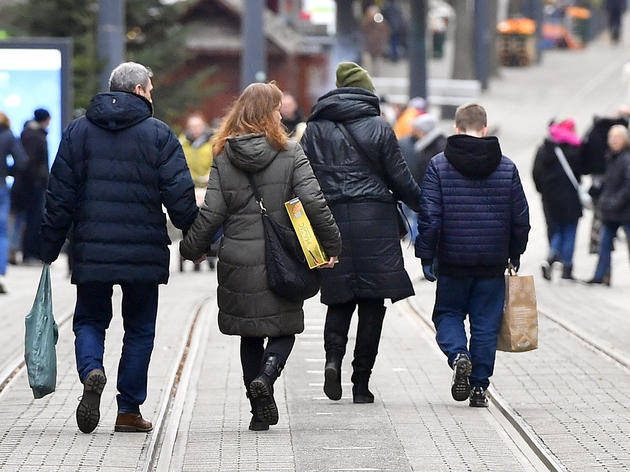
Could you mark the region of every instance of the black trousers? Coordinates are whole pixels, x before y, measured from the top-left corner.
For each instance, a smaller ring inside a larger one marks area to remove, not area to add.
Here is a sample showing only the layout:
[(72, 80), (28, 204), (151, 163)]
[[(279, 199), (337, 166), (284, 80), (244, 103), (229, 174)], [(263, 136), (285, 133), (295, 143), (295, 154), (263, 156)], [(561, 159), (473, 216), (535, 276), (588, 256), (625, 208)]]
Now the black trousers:
[(327, 361), (341, 360), (345, 354), (350, 324), (355, 309), (358, 304), (358, 326), (354, 353), (352, 382), (356, 384), (367, 384), (377, 356), (385, 310), (383, 299), (358, 299), (346, 303), (329, 305), (324, 330), (324, 344)]
[(284, 366), (292, 350), (295, 340), (295, 335), (287, 335), (289, 336), (273, 337), (268, 338), (267, 346), (264, 347), (264, 337), (241, 337), (240, 352), (243, 375), (243, 379), (246, 387), (258, 376), (263, 365), (264, 359), (269, 356), (274, 355), (278, 357), (280, 361), (280, 365)]

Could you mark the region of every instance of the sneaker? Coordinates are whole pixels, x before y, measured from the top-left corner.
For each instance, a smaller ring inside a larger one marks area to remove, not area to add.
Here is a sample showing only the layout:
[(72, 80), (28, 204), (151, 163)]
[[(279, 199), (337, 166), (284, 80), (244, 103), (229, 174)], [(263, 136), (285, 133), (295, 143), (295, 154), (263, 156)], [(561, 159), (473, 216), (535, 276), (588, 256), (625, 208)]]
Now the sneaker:
[(470, 407), (488, 407), (487, 391), (482, 387), (476, 386), (472, 388), (470, 393), (469, 404)]
[(544, 279), (550, 281), (551, 279), (552, 266), (551, 265), (548, 261), (544, 261), (541, 265), (541, 269), (542, 275)]
[(469, 381), (469, 377), (472, 371), (472, 364), (469, 357), (466, 353), (459, 353), (453, 363), (453, 376), (451, 389), (451, 393), (454, 400), (459, 401), (463, 401), (469, 398), (471, 388)]
[(84, 388), (82, 397), (76, 411), (76, 418), (79, 429), (84, 433), (91, 433), (98, 425), (100, 418), (100, 398), (106, 383), (106, 378), (103, 371), (95, 369), (88, 374), (84, 382)]

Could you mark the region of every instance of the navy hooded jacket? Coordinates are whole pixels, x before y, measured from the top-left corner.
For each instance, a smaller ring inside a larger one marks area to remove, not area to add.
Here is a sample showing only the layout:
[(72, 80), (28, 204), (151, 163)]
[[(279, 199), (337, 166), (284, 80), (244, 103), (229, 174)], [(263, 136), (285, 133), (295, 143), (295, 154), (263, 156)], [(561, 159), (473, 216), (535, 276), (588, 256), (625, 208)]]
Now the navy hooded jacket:
[(512, 161), (502, 154), (497, 137), (478, 138), (466, 135), (455, 135), (448, 138), (445, 151), (432, 159), (422, 185), (421, 206), (418, 225), (419, 233), (415, 246), (416, 256), (421, 258), (423, 265), (433, 263), (437, 258), (439, 273), (444, 275), (486, 277), (501, 276), (505, 270), (508, 258), (516, 259), (525, 251), (530, 227), (528, 206), (516, 167)]
[(177, 138), (167, 125), (152, 117), (152, 105), (141, 96), (124, 92), (110, 92), (97, 95), (92, 99), (86, 115), (72, 122), (65, 131), (52, 169), (46, 197), (46, 207), (42, 222), (41, 259), (49, 263), (57, 258), (69, 229), (72, 224), (71, 249), (74, 260), (72, 283), (79, 284), (94, 282), (123, 283), (127, 282), (166, 283), (169, 275), (169, 240), (166, 228), (166, 216), (161, 208), (164, 204), (174, 225), (186, 232), (197, 215), (193, 184), (182, 149)]

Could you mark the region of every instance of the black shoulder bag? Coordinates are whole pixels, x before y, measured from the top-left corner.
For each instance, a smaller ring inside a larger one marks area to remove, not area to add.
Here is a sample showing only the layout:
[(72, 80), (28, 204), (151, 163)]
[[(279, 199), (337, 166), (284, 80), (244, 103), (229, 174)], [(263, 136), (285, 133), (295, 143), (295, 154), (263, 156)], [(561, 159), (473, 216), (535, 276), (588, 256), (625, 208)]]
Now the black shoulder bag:
[[(410, 230), (410, 225), (403, 213), (401, 202), (396, 201), (397, 211), (397, 223), (399, 232), (399, 236), (402, 240), (408, 233), (408, 227)], [(348, 130), (342, 122), (336, 122), (335, 125), (342, 133), (351, 145), (357, 151), (360, 156), (365, 154), (362, 148), (354, 138), (352, 134)], [(383, 173), (381, 169), (377, 168), (375, 164), (366, 156), (364, 159), (371, 171), (378, 176)]]
[(318, 270), (310, 270), (297, 237), (293, 229), (279, 223), (268, 214), (264, 206), (262, 196), (254, 181), (254, 175), (247, 173), (248, 178), (256, 200), (259, 205), (263, 224), (265, 240), (265, 263), (269, 288), (280, 297), (296, 302), (303, 301), (316, 295), (320, 288), (321, 276)]

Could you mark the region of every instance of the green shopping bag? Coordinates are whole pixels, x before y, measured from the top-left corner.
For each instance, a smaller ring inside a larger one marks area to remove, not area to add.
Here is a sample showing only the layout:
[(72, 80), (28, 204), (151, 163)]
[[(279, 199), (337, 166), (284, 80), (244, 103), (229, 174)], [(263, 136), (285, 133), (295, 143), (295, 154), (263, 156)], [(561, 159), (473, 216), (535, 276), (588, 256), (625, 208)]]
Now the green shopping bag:
[(55, 391), (57, 370), (55, 346), (58, 338), (58, 329), (53, 317), (50, 275), (50, 264), (44, 264), (35, 300), (32, 308), (25, 320), (26, 327), (25, 344), (25, 360), (28, 373), (29, 384), (33, 392), (34, 398), (40, 398)]

